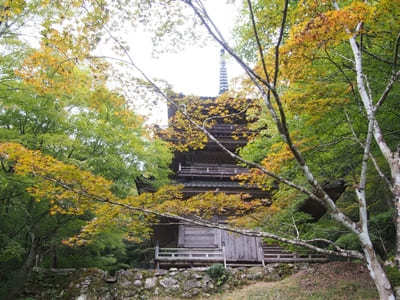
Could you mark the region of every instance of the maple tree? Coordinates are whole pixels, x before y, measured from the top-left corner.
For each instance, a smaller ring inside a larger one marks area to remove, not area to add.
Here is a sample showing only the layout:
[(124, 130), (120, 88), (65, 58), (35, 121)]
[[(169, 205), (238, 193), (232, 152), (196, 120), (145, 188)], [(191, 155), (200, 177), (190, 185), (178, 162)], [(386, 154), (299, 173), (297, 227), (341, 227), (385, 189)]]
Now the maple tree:
[[(132, 112), (125, 98), (106, 87), (106, 63), (91, 53), (98, 41), (99, 30), (107, 19), (104, 10), (98, 9), (102, 1), (94, 1), (95, 6), (82, 6), (82, 1), (8, 1), (2, 9), (6, 10), (9, 2), (13, 11), (16, 5), (20, 5), (20, 10), (2, 16), (0, 43), (5, 46), (1, 50), (0, 70), (1, 74), (0, 85), (1, 108), (0, 117), (0, 140), (3, 145), (14, 145), (13, 154), (17, 154), (19, 149), (35, 149), (34, 155), (29, 156), (29, 151), (23, 152), (24, 159), (35, 161), (40, 155), (47, 154), (49, 161), (68, 163), (70, 167), (58, 170), (65, 176), (83, 176), (86, 170), (103, 177), (111, 194), (123, 197), (137, 195), (136, 180), (140, 177), (143, 182), (152, 179), (150, 183), (157, 187), (167, 182), (168, 166), (171, 155), (164, 142), (153, 139), (142, 117)], [(69, 207), (68, 194), (63, 194), (66, 206), (58, 205), (46, 192), (47, 185), (39, 185), (42, 190), (32, 190), (39, 181), (30, 175), (16, 174), (14, 166), (2, 157), (0, 176), (1, 201), (0, 262), (2, 287), (0, 293), (12, 298), (29, 275), (35, 263), (41, 262), (53, 266), (75, 264), (69, 257), (86, 252), (87, 265), (107, 267), (115, 262), (115, 258), (102, 259), (105, 251), (126, 251), (122, 242), (127, 236), (126, 230), (121, 227), (127, 220), (107, 218), (107, 209), (96, 211), (84, 206), (75, 208)], [(37, 18), (41, 30), (39, 47), (33, 48), (21, 39), (21, 33), (29, 24), (28, 17)], [(148, 236), (150, 230), (143, 221), (136, 218), (137, 230), (131, 240), (138, 241)], [(60, 243), (64, 240), (64, 244), (85, 245), (70, 251)], [(77, 236), (83, 228), (82, 238), (68, 241), (70, 237)], [(87, 240), (89, 235), (92, 243), (88, 245)]]

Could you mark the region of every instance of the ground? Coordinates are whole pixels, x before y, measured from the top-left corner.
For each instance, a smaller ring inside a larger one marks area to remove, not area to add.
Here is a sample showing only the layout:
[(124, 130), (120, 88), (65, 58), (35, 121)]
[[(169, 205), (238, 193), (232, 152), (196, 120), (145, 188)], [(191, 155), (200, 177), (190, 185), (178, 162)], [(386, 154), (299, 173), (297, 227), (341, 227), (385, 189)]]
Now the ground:
[[(222, 300), (279, 300), (293, 299), (302, 300), (315, 300), (319, 299), (324, 300), (330, 299), (345, 300), (354, 300), (358, 299), (363, 300), (367, 300), (378, 299), (378, 295), (374, 285), (369, 275), (367, 268), (360, 264), (347, 262), (330, 262), (332, 263), (311, 265), (307, 270), (303, 270), (283, 280), (275, 282), (259, 282), (248, 285), (243, 288), (205, 298), (201, 297), (197, 299)], [(161, 298), (165, 300), (169, 298)]]

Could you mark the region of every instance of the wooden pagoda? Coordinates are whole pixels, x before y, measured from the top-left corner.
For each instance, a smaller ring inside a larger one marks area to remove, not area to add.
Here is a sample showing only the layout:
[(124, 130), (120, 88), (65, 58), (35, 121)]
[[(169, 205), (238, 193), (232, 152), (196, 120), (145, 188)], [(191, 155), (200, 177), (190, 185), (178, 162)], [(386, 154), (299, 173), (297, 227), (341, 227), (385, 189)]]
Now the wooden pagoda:
[[(280, 247), (274, 246), (266, 247), (259, 238), (242, 235), (218, 229), (201, 227), (177, 222), (173, 220), (163, 220), (166, 225), (162, 223), (155, 228), (154, 238), (157, 242), (155, 260), (157, 264), (170, 265), (204, 264), (218, 262), (232, 265), (255, 264), (262, 264), (266, 261), (278, 261), (276, 257), (285, 258), (286, 253)], [(174, 173), (173, 179), (176, 183), (184, 185), (183, 192), (185, 198), (206, 192), (222, 192), (228, 194), (245, 194), (256, 199), (269, 199), (269, 193), (254, 186), (240, 184), (232, 178), (238, 174), (250, 172), (247, 168), (239, 166), (234, 159), (214, 142), (209, 141), (203, 149), (175, 153), (171, 166)], [(245, 139), (233, 139), (233, 133), (245, 129), (245, 121), (243, 116), (233, 124), (226, 124), (221, 121), (217, 121), (210, 131), (225, 147), (234, 152), (246, 143)], [(226, 71), (222, 52), (221, 54), (220, 93), (226, 92), (227, 88)], [(197, 101), (199, 106), (205, 105), (207, 100), (216, 98), (199, 97)], [(171, 106), (168, 110), (168, 116), (170, 121), (176, 112), (176, 108)], [(214, 221), (224, 223), (224, 216), (215, 216)], [(289, 255), (286, 259), (293, 258)]]

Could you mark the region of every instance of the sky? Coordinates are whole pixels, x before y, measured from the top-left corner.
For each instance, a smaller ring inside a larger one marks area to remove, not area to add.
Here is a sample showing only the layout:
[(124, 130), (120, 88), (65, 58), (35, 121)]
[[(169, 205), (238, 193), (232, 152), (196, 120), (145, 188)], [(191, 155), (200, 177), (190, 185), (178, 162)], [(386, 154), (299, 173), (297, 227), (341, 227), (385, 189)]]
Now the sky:
[[(153, 78), (160, 78), (165, 80), (171, 84), (175, 92), (182, 93), (188, 95), (190, 94), (202, 96), (215, 96), (218, 94), (219, 84), (220, 46), (214, 41), (210, 41), (203, 47), (197, 46), (187, 47), (178, 53), (169, 53), (163, 54), (158, 58), (152, 58), (149, 49), (152, 46), (150, 41), (142, 35), (138, 37), (144, 47), (135, 50), (134, 55), (136, 61), (140, 62), (140, 67)], [(216, 24), (228, 41), (231, 39), (231, 33), (237, 13), (237, 5), (227, 4), (225, 0), (209, 0), (205, 2), (206, 8)], [(240, 67), (231, 59), (227, 59), (227, 66), (228, 78), (231, 79), (244, 73)], [(133, 36), (133, 39), (137, 41)]]
[[(186, 45), (184, 49), (174, 53), (168, 52), (159, 54), (157, 58), (153, 57), (152, 52), (153, 45), (149, 34), (142, 30), (135, 31), (124, 28), (118, 34), (130, 49), (129, 53), (136, 65), (152, 79), (162, 79), (171, 85), (174, 92), (187, 95), (206, 96), (217, 96), (219, 91), (220, 51), (221, 47), (211, 39), (201, 46), (198, 44)], [(120, 91), (128, 91), (123, 93), (131, 104), (134, 111), (146, 117), (147, 123), (159, 125), (163, 127), (167, 125), (167, 107), (165, 101), (156, 101), (152, 104), (155, 98), (143, 97), (135, 95), (131, 96), (131, 91), (126, 85), (118, 83), (115, 78), (110, 80), (109, 86)], [(238, 14), (241, 1), (237, 0), (232, 5), (232, 0), (202, 0), (208, 13), (228, 42), (232, 40), (232, 31)], [(226, 62), (228, 81), (244, 74), (240, 66), (227, 56)], [(112, 49), (113, 43), (105, 41), (96, 51), (98, 55), (117, 57)], [(131, 75), (138, 76), (133, 69), (121, 70)], [(193, 12), (189, 11), (190, 13), (188, 17), (192, 17)], [(125, 61), (127, 57), (120, 56)]]

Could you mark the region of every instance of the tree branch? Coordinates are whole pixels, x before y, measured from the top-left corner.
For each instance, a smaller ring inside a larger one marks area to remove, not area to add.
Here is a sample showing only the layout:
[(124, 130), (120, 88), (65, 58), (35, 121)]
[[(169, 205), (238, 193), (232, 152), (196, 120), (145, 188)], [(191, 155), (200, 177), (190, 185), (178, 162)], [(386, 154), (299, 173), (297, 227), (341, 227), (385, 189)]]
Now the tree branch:
[(393, 71), (395, 71), (397, 67), (398, 56), (399, 52), (400, 42), (400, 32), (399, 32), (396, 39), (395, 44), (395, 48), (393, 58)]
[(251, 2), (251, 0), (247, 0), (248, 5), (250, 13), (250, 17), (252, 24), (254, 34), (256, 39), (257, 45), (259, 52), (260, 57), (262, 64), (263, 70), (267, 81), (270, 82), (269, 75), (267, 70), (265, 61), (264, 56), (263, 50), (259, 37), (255, 21), (255, 19)]
[(350, 79), (346, 74), (341, 66), (334, 61), (329, 54), (325, 46), (324, 48), (324, 52), (326, 53), (328, 61), (330, 61), (342, 74), (347, 82), (351, 88), (353, 96), (355, 99), (357, 98), (355, 90), (353, 84)]
[(153, 215), (159, 217), (163, 217), (175, 219), (187, 223), (201, 226), (203, 227), (220, 229), (249, 236), (264, 238), (269, 238), (293, 245), (302, 246), (320, 253), (344, 257), (363, 259), (365, 258), (360, 252), (352, 250), (335, 251), (321, 248), (310, 244), (303, 240), (299, 239), (292, 239), (281, 237), (271, 233), (267, 232), (243, 229), (241, 229), (212, 222), (198, 218), (196, 220), (174, 214), (160, 212), (142, 207), (138, 207), (130, 205), (89, 193), (81, 189), (77, 190), (68, 184), (57, 179), (47, 176), (34, 173), (34, 175), (51, 182), (65, 189), (84, 197), (89, 198), (97, 202), (109, 204), (113, 206), (118, 206), (128, 210), (146, 214), (147, 215)]
[(373, 115), (369, 119), (367, 137), (365, 143), (364, 152), (362, 161), (362, 165), (360, 177), (360, 181), (359, 185), (356, 189), (356, 194), (359, 200), (360, 205), (359, 206), (359, 213), (362, 230), (364, 232), (368, 232), (368, 219), (367, 212), (366, 195), (365, 191), (366, 187), (366, 181), (368, 166), (368, 162), (373, 133), (375, 119)]
[(375, 112), (379, 109), (386, 99), (392, 89), (392, 88), (394, 84), (400, 76), (400, 70), (398, 71), (392, 75), (388, 83), (385, 88), (385, 89), (380, 98), (377, 102), (374, 107)]
[(278, 40), (275, 47), (275, 65), (274, 78), (273, 85), (275, 89), (276, 87), (279, 71), (279, 52), (281, 43), (283, 39), (284, 30), (285, 30), (287, 14), (288, 6), (288, 0), (285, 0), (284, 4), (284, 8), (282, 14), (282, 18), (279, 35)]
[[(378, 173), (378, 174), (384, 181), (388, 186), (391, 191), (393, 188), (393, 187), (390, 181), (385, 175), (382, 171), (377, 162), (375, 158), (372, 154), (373, 153), (369, 153), (369, 156), (374, 165), (375, 168)], [(347, 112), (345, 110), (345, 115), (351, 130), (352, 134), (354, 138), (359, 144), (362, 148), (363, 149), (365, 149), (365, 146), (358, 137), (351, 122), (351, 120)]]

